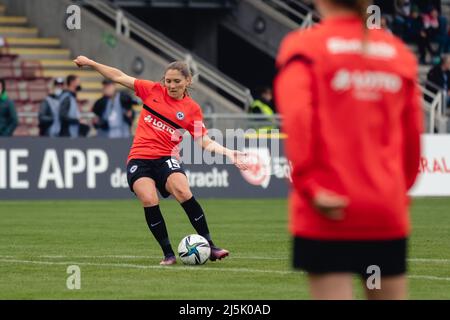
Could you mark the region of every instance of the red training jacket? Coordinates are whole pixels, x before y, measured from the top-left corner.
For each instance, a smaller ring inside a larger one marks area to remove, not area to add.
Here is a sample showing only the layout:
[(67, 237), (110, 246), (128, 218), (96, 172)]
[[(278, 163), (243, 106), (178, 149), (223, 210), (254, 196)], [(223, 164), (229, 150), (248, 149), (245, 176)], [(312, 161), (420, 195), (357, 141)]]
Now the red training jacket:
[[(355, 16), (325, 19), (321, 24), (307, 30), (291, 32), (283, 41), (277, 59), (278, 74), (274, 83), (277, 106), (283, 116), (283, 128), (288, 136), (286, 143), (287, 154), (293, 165), (292, 177), (293, 183), (290, 199), (290, 229), (293, 235), (326, 240), (385, 240), (406, 237), (410, 231), (407, 190), (413, 185), (417, 175), (420, 156), (420, 134), (422, 130), (422, 119), (420, 93), (417, 83), (417, 65), (415, 57), (400, 40), (382, 30), (365, 30), (360, 19)], [(344, 210), (345, 216), (341, 221), (330, 220), (319, 213), (312, 205), (312, 198), (322, 188), (349, 197), (349, 206)]]

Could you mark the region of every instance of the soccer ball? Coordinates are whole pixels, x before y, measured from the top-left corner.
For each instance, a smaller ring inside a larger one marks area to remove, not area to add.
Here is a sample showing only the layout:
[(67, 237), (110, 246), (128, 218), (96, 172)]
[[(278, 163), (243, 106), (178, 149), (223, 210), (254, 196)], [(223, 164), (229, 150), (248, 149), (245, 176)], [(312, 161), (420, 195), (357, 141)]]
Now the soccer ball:
[(193, 234), (185, 237), (180, 241), (178, 248), (178, 253), (180, 258), (183, 263), (189, 265), (193, 265), (204, 264), (209, 259), (211, 251), (208, 241), (203, 237), (197, 234)]

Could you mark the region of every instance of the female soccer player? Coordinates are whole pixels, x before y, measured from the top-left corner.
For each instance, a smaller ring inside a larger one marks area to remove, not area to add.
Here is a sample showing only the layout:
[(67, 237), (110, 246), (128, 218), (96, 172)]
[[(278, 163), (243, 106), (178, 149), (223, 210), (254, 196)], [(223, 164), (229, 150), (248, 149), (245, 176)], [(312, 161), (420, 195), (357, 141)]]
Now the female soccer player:
[(277, 58), (278, 74), (274, 82), (276, 100), (283, 116), (284, 131), (288, 134), (286, 149), (293, 166), (293, 189), (290, 196), (290, 229), (294, 239), (294, 267), (307, 271), (312, 298), (320, 299), (352, 299), (352, 274), (359, 274), (365, 279), (367, 299), (404, 299), (407, 295), (406, 271), (407, 239), (410, 231), (407, 193), (416, 179), (420, 155), (420, 137), (422, 122), (419, 90), (417, 84), (417, 66), (415, 58), (401, 41), (382, 30), (367, 30), (365, 18), (368, 2), (361, 0), (316, 0), (316, 5), (323, 18), (322, 23), (308, 30), (291, 32), (283, 41)]
[(158, 190), (163, 197), (174, 196), (184, 209), (197, 233), (204, 237), (209, 241), (211, 248), (210, 260), (214, 261), (228, 256), (229, 252), (214, 245), (211, 238), (205, 215), (200, 205), (192, 194), (181, 163), (179, 161), (178, 145), (182, 139), (178, 129), (186, 129), (205, 150), (225, 155), (241, 170), (247, 169), (245, 162), (245, 154), (238, 151), (227, 149), (208, 137), (200, 107), (188, 94), (187, 89), (191, 83), (192, 77), (188, 66), (183, 62), (174, 62), (168, 65), (161, 83), (136, 79), (115, 68), (104, 65), (82, 56), (78, 56), (74, 61), (79, 67), (90, 66), (105, 77), (128, 88), (133, 89), (143, 102), (143, 109), (140, 115), (134, 141), (129, 154), (127, 168), (127, 176), (130, 189), (134, 192), (143, 205), (148, 226), (163, 250), (164, 258), (160, 265), (171, 265), (176, 263), (176, 259), (170, 243), (165, 223), (159, 207)]

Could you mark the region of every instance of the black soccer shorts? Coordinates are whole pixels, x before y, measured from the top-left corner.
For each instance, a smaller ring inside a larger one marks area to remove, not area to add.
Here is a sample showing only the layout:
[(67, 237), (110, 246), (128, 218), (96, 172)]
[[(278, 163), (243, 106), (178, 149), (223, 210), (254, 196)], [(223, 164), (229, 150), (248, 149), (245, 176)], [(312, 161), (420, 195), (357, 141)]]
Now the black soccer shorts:
[(135, 181), (142, 177), (147, 177), (153, 179), (158, 190), (162, 197), (167, 198), (170, 194), (165, 187), (168, 178), (172, 173), (179, 172), (185, 174), (183, 166), (181, 162), (175, 158), (170, 156), (166, 156), (156, 159), (131, 159), (127, 165), (127, 179), (130, 190), (134, 193), (133, 186)]
[(293, 237), (293, 267), (310, 273), (317, 274), (343, 272), (358, 274), (364, 278), (371, 276), (367, 269), (371, 266), (377, 266), (380, 268), (381, 276), (391, 276), (404, 274), (407, 270), (407, 238), (388, 240), (358, 241), (318, 240), (301, 237)]

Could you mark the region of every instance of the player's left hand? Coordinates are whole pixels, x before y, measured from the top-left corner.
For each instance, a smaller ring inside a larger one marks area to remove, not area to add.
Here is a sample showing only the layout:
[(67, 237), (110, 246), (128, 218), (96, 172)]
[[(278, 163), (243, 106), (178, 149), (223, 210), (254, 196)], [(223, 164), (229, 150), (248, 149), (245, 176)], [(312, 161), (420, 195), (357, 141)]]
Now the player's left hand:
[(344, 219), (344, 209), (349, 205), (349, 199), (346, 197), (325, 189), (323, 189), (317, 193), (314, 197), (313, 202), (314, 205), (322, 215), (332, 220), (340, 220)]
[(247, 160), (247, 153), (236, 150), (232, 150), (229, 155), (228, 155), (233, 164), (239, 169), (242, 170), (247, 170), (249, 166)]

